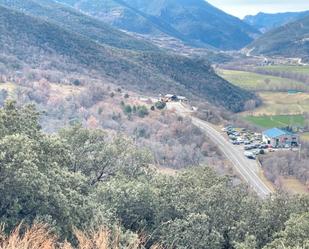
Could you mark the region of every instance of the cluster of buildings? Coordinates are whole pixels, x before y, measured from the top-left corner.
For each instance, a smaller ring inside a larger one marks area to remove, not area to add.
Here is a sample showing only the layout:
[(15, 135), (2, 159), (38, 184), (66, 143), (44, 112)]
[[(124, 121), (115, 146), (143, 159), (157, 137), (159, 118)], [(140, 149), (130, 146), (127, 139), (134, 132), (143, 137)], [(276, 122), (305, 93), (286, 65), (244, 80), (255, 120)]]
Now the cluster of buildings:
[(267, 130), (262, 133), (263, 142), (275, 148), (296, 147), (299, 145), (299, 136), (296, 134), (292, 132), (285, 130), (277, 128), (274, 128)]

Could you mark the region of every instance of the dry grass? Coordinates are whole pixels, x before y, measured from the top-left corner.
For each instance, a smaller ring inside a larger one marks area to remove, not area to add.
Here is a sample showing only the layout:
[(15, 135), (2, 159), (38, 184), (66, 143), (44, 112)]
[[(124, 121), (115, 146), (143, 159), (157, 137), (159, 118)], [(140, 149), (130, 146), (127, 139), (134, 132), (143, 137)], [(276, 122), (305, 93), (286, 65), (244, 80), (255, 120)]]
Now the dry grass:
[[(0, 249), (118, 249), (122, 248), (131, 249), (135, 249), (144, 248), (141, 241), (137, 239), (124, 247), (120, 242), (120, 232), (116, 232), (115, 236), (109, 229), (103, 228), (99, 229), (93, 232), (87, 233), (79, 230), (75, 230), (74, 234), (77, 240), (77, 247), (73, 247), (70, 243), (66, 242), (60, 243), (57, 237), (52, 233), (50, 228), (46, 225), (42, 224), (35, 224), (31, 227), (26, 227), (26, 228), (22, 225), (20, 225), (13, 230), (9, 235), (6, 235), (4, 231), (4, 226), (1, 226), (0, 233)], [(159, 249), (162, 247), (155, 246), (151, 249)]]
[(273, 192), (275, 192), (276, 189), (273, 183), (267, 179), (262, 168), (262, 165), (259, 159), (258, 158), (257, 162), (259, 166), (259, 169), (258, 174), (260, 178), (269, 189)]
[(258, 174), (260, 178), (269, 189), (273, 192), (277, 191), (276, 190), (276, 189), (272, 182), (269, 181), (266, 177), (263, 170), (261, 168), (258, 173)]
[(289, 193), (294, 194), (308, 194), (309, 192), (309, 188), (307, 187), (303, 184), (297, 179), (293, 177), (282, 177), (281, 176), (280, 181), (282, 185), (282, 188)]
[(73, 95), (77, 95), (81, 93), (84, 89), (83, 87), (77, 86), (66, 85), (56, 84), (50, 84), (51, 90), (51, 96), (59, 96), (65, 97)]
[(12, 96), (13, 98), (14, 90), (16, 89), (16, 85), (13, 83), (8, 82), (6, 83), (0, 82), (0, 90), (6, 90), (11, 98)]
[(252, 111), (242, 113), (245, 115), (252, 115), (256, 116), (263, 115), (289, 115), (302, 114), (308, 110), (309, 110), (309, 93), (304, 93), (292, 94), (276, 92), (260, 92), (259, 95), (263, 101), (263, 105), (259, 108)]
[(176, 176), (180, 171), (180, 170), (173, 169), (165, 167), (158, 166), (154, 168), (158, 171), (156, 172), (158, 172), (164, 175), (172, 176)]
[(301, 139), (306, 142), (309, 142), (309, 132), (308, 132), (301, 134)]

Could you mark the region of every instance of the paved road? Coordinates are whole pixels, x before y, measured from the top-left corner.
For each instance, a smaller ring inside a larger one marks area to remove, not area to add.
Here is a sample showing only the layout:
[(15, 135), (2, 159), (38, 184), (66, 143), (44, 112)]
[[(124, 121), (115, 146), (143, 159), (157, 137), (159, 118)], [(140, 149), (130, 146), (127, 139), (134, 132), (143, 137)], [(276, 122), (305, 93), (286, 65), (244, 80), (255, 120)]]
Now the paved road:
[[(262, 181), (258, 175), (259, 166), (256, 161), (248, 159), (244, 156), (243, 151), (237, 146), (231, 144), (221, 133), (214, 129), (212, 125), (195, 117), (191, 117), (193, 124), (203, 130), (208, 137), (214, 142), (223, 153), (226, 157), (233, 165), (235, 169), (250, 186), (256, 191), (258, 195), (264, 198), (273, 191)], [(168, 106), (169, 109), (175, 109), (180, 115), (185, 116), (190, 116), (190, 111), (182, 105), (178, 103), (169, 103)]]

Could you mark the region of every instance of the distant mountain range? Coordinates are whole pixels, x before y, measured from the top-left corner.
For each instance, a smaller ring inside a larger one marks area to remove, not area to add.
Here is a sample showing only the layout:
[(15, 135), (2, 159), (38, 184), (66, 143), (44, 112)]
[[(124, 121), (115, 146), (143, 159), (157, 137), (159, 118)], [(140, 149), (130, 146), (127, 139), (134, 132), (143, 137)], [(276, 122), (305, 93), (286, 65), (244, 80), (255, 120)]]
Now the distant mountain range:
[(277, 14), (258, 13), (257, 15), (249, 15), (244, 18), (244, 21), (250, 25), (254, 27), (264, 33), (271, 30), (272, 29), (277, 28), (290, 22), (293, 22), (305, 17), (309, 15), (309, 9), (308, 11), (298, 12), (297, 12), (275, 13)]
[(301, 58), (306, 61), (309, 61), (309, 16), (307, 16), (299, 20), (282, 26), (266, 33), (248, 46), (247, 49), (251, 51), (252, 54), (260, 54), (274, 56), (278, 56), (296, 58)]
[(163, 34), (177, 38), (186, 43), (194, 46), (203, 47), (214, 47), (219, 49), (228, 50), (239, 49), (245, 46), (259, 35), (259, 31), (237, 18), (227, 14), (211, 5), (203, 0), (106, 0), (102, 1), (86, 0), (59, 0), (59, 2), (68, 4), (80, 10), (98, 18), (118, 28), (132, 32), (143, 34), (158, 35)]
[(76, 75), (73, 77), (81, 77), (87, 75), (103, 82), (109, 82), (127, 89), (147, 94), (155, 94), (171, 92), (177, 94), (181, 94), (189, 97), (203, 99), (209, 102), (235, 112), (242, 111), (247, 101), (256, 99), (255, 95), (234, 86), (217, 75), (208, 63), (203, 60), (180, 56), (163, 51), (147, 43), (123, 33), (73, 9), (56, 4), (49, 0), (39, 1), (35, 0), (11, 1), (0, 0), (0, 71), (12, 77), (23, 77), (22, 74), (28, 75), (34, 70), (41, 75), (45, 74), (54, 77), (51, 73), (56, 74), (60, 72), (64, 75)]

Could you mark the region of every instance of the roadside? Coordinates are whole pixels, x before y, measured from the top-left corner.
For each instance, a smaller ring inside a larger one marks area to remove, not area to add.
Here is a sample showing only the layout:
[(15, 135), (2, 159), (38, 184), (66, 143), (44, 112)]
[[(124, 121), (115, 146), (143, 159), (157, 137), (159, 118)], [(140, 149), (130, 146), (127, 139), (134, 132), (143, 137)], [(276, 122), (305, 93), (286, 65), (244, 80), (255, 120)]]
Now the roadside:
[(179, 115), (187, 117), (191, 117), (192, 123), (204, 131), (207, 136), (217, 145), (222, 152), (229, 160), (238, 174), (257, 192), (257, 194), (263, 198), (267, 196), (273, 192), (273, 190), (265, 184), (265, 183), (259, 176), (260, 167), (255, 160), (251, 160), (245, 157), (241, 149), (234, 146), (225, 138), (223, 134), (216, 130), (213, 125), (205, 121), (199, 119), (191, 115), (193, 112), (191, 108), (186, 106), (186, 108), (183, 104), (176, 102), (169, 102), (166, 107), (171, 110), (175, 110)]

